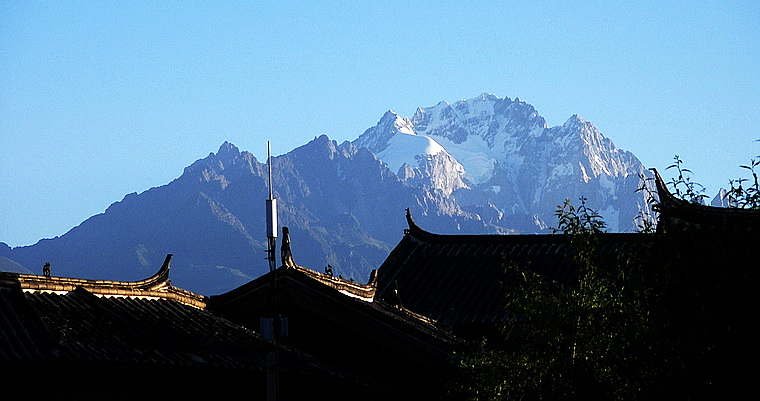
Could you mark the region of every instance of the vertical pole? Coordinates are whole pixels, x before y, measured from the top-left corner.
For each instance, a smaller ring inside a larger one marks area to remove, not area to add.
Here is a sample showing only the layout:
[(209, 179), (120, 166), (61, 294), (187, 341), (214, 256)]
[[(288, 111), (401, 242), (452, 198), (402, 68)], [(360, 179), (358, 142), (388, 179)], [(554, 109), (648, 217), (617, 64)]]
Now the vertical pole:
[[(272, 318), (272, 324), (277, 321), (279, 309), (278, 306), (278, 301), (276, 261), (276, 239), (278, 231), (277, 212), (277, 206), (276, 201), (273, 197), (272, 172), (272, 167), (270, 145), (269, 140), (267, 143), (267, 160), (269, 180), (269, 197), (266, 202), (267, 210), (268, 257), (270, 270), (272, 274), (272, 294), (274, 298), (274, 312)], [(275, 327), (272, 327), (272, 343), (274, 347), (273, 351), (269, 352), (266, 359), (267, 393), (267, 401), (277, 401), (279, 398), (279, 351), (277, 341), (277, 331)]]
[(279, 380), (278, 373), (279, 365), (278, 356), (276, 352), (268, 352), (266, 357), (267, 363), (266, 371), (267, 373), (267, 401), (278, 401), (279, 397)]
[(267, 152), (268, 158), (267, 163), (268, 167), (269, 189), (269, 199), (273, 199), (272, 181), (272, 177), (271, 158), (270, 143), (268, 140), (267, 145)]
[(276, 251), (277, 223), (277, 204), (276, 199), (273, 198), (272, 173), (272, 167), (270, 147), (269, 140), (267, 146), (268, 157), (267, 160), (269, 179), (269, 197), (266, 201), (268, 249), (268, 256), (270, 271), (274, 271), (276, 267)]

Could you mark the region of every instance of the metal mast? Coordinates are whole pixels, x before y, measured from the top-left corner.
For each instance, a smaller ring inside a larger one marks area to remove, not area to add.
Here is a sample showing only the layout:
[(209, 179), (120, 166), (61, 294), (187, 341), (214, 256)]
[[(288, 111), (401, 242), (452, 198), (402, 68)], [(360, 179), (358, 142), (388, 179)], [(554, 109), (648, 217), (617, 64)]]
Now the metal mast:
[[(267, 258), (269, 262), (270, 272), (272, 272), (272, 294), (274, 298), (274, 312), (272, 318), (262, 318), (260, 323), (262, 328), (261, 334), (271, 340), (274, 346), (274, 350), (267, 353), (266, 365), (267, 379), (267, 401), (275, 401), (279, 400), (279, 348), (277, 342), (277, 337), (275, 332), (274, 323), (280, 321), (279, 314), (278, 301), (276, 261), (276, 239), (278, 231), (277, 210), (276, 199), (273, 198), (272, 171), (272, 164), (270, 146), (269, 140), (267, 143), (267, 158), (269, 185), (269, 197), (266, 201), (267, 235), (268, 239), (268, 254)], [(268, 327), (268, 331), (263, 329)], [(267, 336), (263, 333), (267, 331)]]
[(276, 268), (276, 241), (278, 229), (276, 199), (273, 198), (272, 175), (272, 166), (269, 140), (267, 143), (267, 150), (268, 156), (267, 160), (269, 180), (269, 197), (266, 201), (267, 234), (268, 240), (268, 256), (270, 271), (274, 271)]

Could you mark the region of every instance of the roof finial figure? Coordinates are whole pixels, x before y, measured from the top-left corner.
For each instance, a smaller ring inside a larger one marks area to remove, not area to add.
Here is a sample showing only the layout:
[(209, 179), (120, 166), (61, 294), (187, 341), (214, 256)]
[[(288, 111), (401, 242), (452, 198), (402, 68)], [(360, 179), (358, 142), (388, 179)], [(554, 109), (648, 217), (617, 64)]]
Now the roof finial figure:
[(289, 235), (289, 231), (288, 227), (282, 227), (282, 232), (283, 236), (281, 248), (281, 257), (283, 266), (290, 268), (297, 266), (294, 262), (292, 255), (291, 244)]
[(329, 276), (333, 276), (333, 268), (329, 263), (325, 269), (325, 273), (331, 275)]
[(46, 262), (43, 266), (43, 275), (48, 278), (50, 278), (51, 274), (50, 270), (51, 266), (49, 262)]
[(408, 225), (409, 228), (404, 230), (405, 234), (408, 234), (412, 232), (417, 232), (421, 231), (421, 230), (412, 219), (410, 208), (406, 208), (406, 218)]

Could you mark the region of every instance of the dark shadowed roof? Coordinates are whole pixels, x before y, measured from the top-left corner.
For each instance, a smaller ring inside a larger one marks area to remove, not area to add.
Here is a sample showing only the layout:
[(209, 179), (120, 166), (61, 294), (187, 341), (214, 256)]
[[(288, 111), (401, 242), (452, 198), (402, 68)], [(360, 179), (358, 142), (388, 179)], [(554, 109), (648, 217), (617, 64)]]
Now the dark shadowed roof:
[[(432, 320), (411, 310), (390, 305), (375, 298), (376, 286), (374, 275), (366, 285), (325, 274), (297, 265), (289, 267), (283, 266), (227, 293), (210, 297), (209, 309), (221, 312), (226, 316), (231, 316), (244, 321), (251, 318), (248, 314), (261, 312), (266, 306), (260, 299), (271, 299), (271, 286), (276, 280), (276, 285), (280, 290), (288, 292), (289, 301), (299, 303), (302, 307), (310, 310), (315, 316), (321, 314), (320, 308), (327, 304), (340, 305), (331, 307), (333, 312), (340, 309), (358, 320), (344, 322), (353, 326), (364, 325), (371, 321), (375, 331), (388, 330), (404, 337), (424, 348), (428, 348), (433, 352), (443, 354), (460, 343), (457, 339), (435, 325)], [(326, 322), (331, 319), (346, 320), (344, 316), (339, 317), (334, 314)], [(259, 301), (259, 305), (251, 305), (252, 299)]]
[[(272, 351), (272, 345), (261, 340), (258, 333), (204, 308), (207, 298), (170, 286), (168, 277), (170, 254), (157, 274), (145, 280), (134, 282), (102, 281), (23, 275), (15, 273), (0, 273), (0, 366), (19, 366), (103, 367), (107, 371), (116, 367), (145, 368), (172, 371), (191, 369), (206, 371), (264, 372), (267, 352)], [(280, 347), (281, 360), (286, 371), (330, 376), (336, 373), (299, 352)]]
[[(444, 235), (431, 233), (417, 226), (407, 211), (408, 228), (404, 236), (378, 270), (376, 299), (390, 304), (399, 303), (404, 307), (435, 320), (443, 327), (453, 327), (458, 336), (463, 333), (455, 328), (466, 325), (483, 327), (504, 321), (505, 296), (518, 276), (506, 273), (508, 266), (515, 266), (565, 284), (574, 284), (578, 269), (574, 263), (573, 250), (569, 237), (561, 234), (549, 235)], [(638, 259), (638, 264), (649, 269), (670, 269), (670, 273), (678, 278), (681, 291), (699, 291), (703, 300), (708, 294), (718, 292), (708, 286), (721, 286), (722, 293), (733, 294), (720, 304), (733, 300), (728, 310), (743, 310), (738, 306), (756, 282), (757, 260), (757, 246), (760, 242), (760, 212), (691, 204), (672, 195), (655, 170), (656, 189), (659, 195), (659, 218), (657, 234), (631, 233), (606, 233), (600, 236), (598, 247), (594, 255), (598, 266), (613, 266), (616, 258)], [(690, 283), (696, 276), (702, 281)]]
[(130, 297), (100, 297), (82, 288), (65, 293), (41, 292), (25, 292), (17, 286), (0, 288), (1, 327), (3, 343), (0, 347), (0, 362), (46, 362), (108, 364), (115, 362), (149, 366), (239, 368), (264, 366), (257, 334), (242, 327), (234, 325), (203, 310), (165, 299)]
[[(409, 228), (402, 239), (378, 270), (378, 289), (375, 297), (391, 304), (398, 299), (402, 306), (435, 320), (445, 326), (452, 324), (483, 324), (504, 321), (504, 297), (511, 285), (505, 270), (511, 263), (563, 283), (570, 283), (577, 275), (577, 269), (573, 263), (570, 244), (567, 236), (559, 234), (553, 235), (442, 235), (430, 233), (418, 227), (407, 212)], [(606, 234), (602, 237), (597, 254), (601, 263), (622, 253), (641, 253), (651, 245), (651, 236), (639, 234)]]
[(260, 318), (272, 317), (274, 321), (288, 321), (287, 335), (280, 341), (302, 350), (332, 366), (339, 366), (353, 374), (358, 382), (367, 384), (367, 391), (353, 396), (363, 399), (407, 399), (414, 400), (435, 399), (445, 393), (445, 381), (454, 371), (453, 352), (464, 349), (467, 344), (434, 324), (431, 320), (409, 310), (380, 302), (375, 299), (375, 281), (371, 279), (368, 284), (361, 284), (322, 273), (291, 263), (274, 270), (230, 292), (211, 297), (209, 301), (209, 309), (247, 325), (257, 324)]

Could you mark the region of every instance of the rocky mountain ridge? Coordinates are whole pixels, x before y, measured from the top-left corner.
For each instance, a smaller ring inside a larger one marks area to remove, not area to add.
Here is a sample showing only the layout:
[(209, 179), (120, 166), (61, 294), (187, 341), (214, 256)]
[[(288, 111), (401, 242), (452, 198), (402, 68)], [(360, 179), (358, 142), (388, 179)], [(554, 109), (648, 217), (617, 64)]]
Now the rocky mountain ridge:
[[(590, 123), (575, 115), (560, 127), (549, 127), (532, 106), (522, 101), (484, 94), (476, 98), (419, 109), (410, 120), (390, 111), (354, 141), (338, 143), (323, 135), (281, 156), (272, 157), (272, 172), (280, 225), (289, 227), (295, 262), (319, 271), (330, 264), (335, 274), (365, 282), (371, 269), (377, 268), (403, 235), (405, 208), (410, 208), (419, 226), (438, 233), (545, 233), (554, 222), (554, 209), (567, 198), (588, 197), (589, 206), (603, 212), (612, 231), (628, 231), (639, 208), (645, 206), (643, 194), (635, 192), (644, 169), (633, 154), (619, 150)], [(53, 275), (96, 279), (137, 280), (153, 274), (167, 253), (172, 253), (172, 284), (207, 295), (219, 294), (267, 272), (264, 201), (268, 196), (268, 166), (250, 154), (226, 142), (216, 151), (188, 166), (180, 177), (165, 185), (128, 196), (59, 237), (42, 240), (33, 246), (12, 248), (0, 246), (0, 255), (8, 266), (36, 271), (47, 260), (53, 265)]]
[[(389, 110), (377, 125), (367, 130), (353, 144), (367, 148), (373, 152), (401, 177), (409, 175), (416, 178), (410, 184), (427, 185), (455, 198), (462, 207), (482, 207), (490, 204), (513, 221), (534, 221), (528, 225), (507, 224), (520, 231), (531, 232), (545, 228), (553, 222), (555, 207), (567, 198), (576, 199), (581, 196), (589, 198), (590, 204), (601, 211), (612, 231), (629, 231), (633, 229), (633, 218), (647, 206), (641, 194), (636, 194), (641, 175), (648, 175), (646, 169), (632, 153), (618, 149), (589, 122), (576, 115), (571, 116), (562, 126), (549, 127), (533, 106), (518, 99), (499, 98), (491, 94), (483, 94), (478, 97), (459, 101), (453, 104), (443, 101), (432, 107), (418, 109), (412, 119), (403, 118)], [(435, 152), (411, 154), (412, 146), (393, 146), (400, 138), (431, 142), (426, 149), (435, 149)], [(429, 167), (435, 159), (439, 168), (434, 170)], [(439, 177), (449, 177), (446, 182)]]

